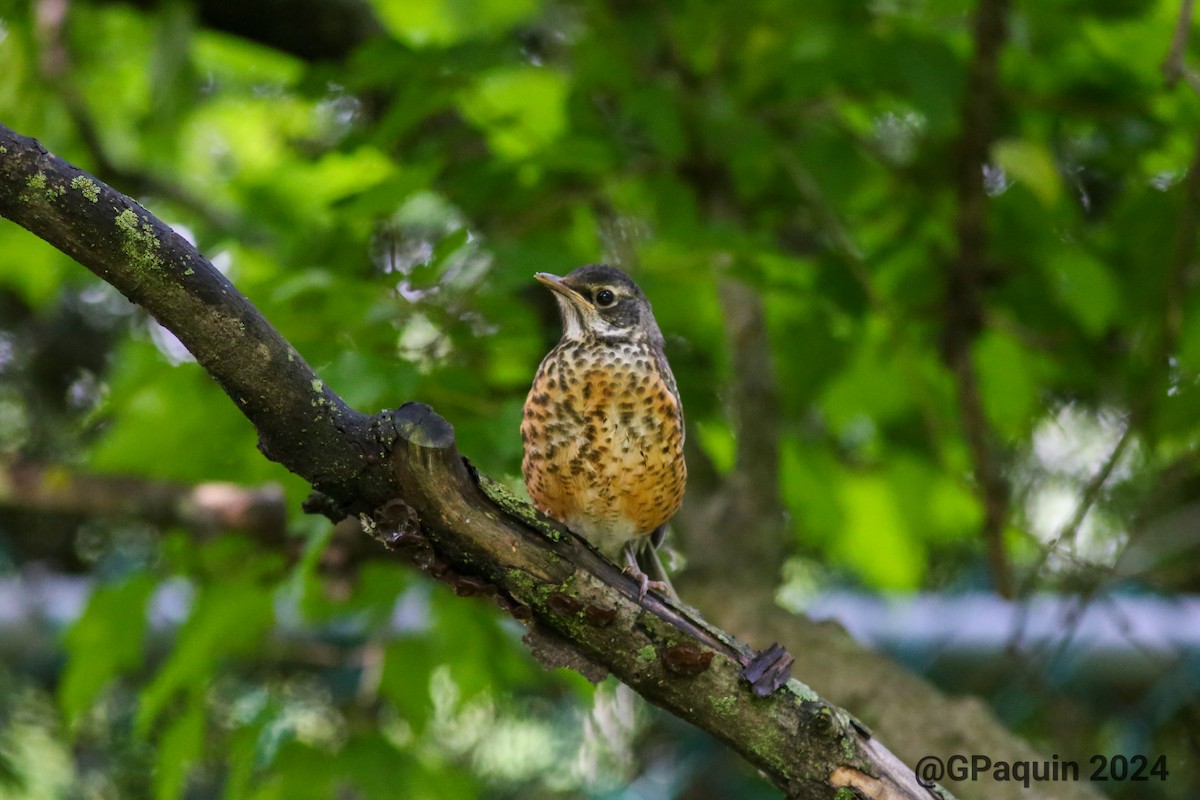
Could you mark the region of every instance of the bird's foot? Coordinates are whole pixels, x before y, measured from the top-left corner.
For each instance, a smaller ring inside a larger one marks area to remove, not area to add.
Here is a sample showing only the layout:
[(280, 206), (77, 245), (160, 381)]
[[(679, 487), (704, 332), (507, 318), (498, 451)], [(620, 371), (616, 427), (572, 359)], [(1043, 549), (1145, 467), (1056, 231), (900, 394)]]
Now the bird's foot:
[(624, 574), (628, 574), (636, 580), (639, 584), (638, 600), (642, 601), (650, 589), (652, 589), (665, 595), (669, 595), (670, 591), (669, 585), (665, 581), (651, 580), (648, 575), (635, 565), (626, 565), (623, 569)]

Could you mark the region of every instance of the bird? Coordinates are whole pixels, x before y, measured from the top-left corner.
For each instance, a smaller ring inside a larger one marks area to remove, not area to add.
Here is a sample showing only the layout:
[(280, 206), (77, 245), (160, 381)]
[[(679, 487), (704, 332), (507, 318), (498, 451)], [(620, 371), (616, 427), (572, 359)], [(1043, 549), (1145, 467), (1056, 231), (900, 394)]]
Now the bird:
[[(615, 562), (624, 558), (624, 570), (639, 582), (639, 603), (651, 588), (678, 599), (656, 552), (666, 532), (666, 523), (682, 505), (687, 472), (684, 456), (684, 415), (676, 382), (664, 352), (664, 340), (645, 294), (629, 276), (614, 266), (590, 263), (562, 277), (539, 271), (534, 278), (553, 292), (562, 318), (562, 337), (541, 362), (525, 402), (521, 426), (523, 446), (522, 474), (535, 508), (561, 522)], [(639, 565), (639, 555), (653, 577)]]

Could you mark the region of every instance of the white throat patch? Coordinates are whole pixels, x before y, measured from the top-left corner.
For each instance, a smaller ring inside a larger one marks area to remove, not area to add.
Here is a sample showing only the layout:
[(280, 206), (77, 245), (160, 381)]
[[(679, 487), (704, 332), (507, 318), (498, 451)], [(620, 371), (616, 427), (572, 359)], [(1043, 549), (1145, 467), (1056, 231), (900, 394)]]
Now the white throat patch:
[(574, 340), (579, 340), (583, 338), (584, 331), (580, 317), (580, 313), (572, 301), (561, 295), (555, 293), (555, 298), (559, 306), (563, 323), (563, 338)]

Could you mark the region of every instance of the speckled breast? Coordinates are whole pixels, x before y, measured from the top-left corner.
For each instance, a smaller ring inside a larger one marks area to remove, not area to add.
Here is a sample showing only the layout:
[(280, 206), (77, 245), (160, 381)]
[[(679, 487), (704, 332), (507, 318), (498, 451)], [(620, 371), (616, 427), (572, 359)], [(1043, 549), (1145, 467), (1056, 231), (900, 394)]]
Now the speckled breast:
[(681, 407), (669, 376), (648, 346), (634, 343), (606, 345), (564, 340), (543, 359), (526, 402), (521, 429), (524, 446), (523, 472), (530, 496), (538, 509), (559, 520), (612, 557), (633, 537), (652, 533), (676, 512), (682, 501), (686, 478)]

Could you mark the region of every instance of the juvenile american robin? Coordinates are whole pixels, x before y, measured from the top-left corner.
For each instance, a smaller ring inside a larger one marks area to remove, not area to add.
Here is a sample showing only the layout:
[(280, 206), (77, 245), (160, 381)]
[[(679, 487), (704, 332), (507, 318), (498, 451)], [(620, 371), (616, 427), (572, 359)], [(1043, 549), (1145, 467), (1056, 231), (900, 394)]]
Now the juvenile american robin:
[[(665, 525), (681, 505), (686, 477), (683, 412), (674, 377), (665, 357), (663, 338), (643, 291), (621, 270), (605, 265), (587, 265), (561, 277), (539, 272), (535, 278), (554, 292), (563, 321), (563, 337), (541, 362), (525, 404), (521, 430), (524, 447), (522, 470), (529, 494), (538, 509), (568, 526), (613, 560), (623, 555), (626, 570), (640, 582), (640, 599), (652, 587), (675, 596), (655, 551), (665, 532)], [(654, 580), (638, 565), (639, 554)]]

